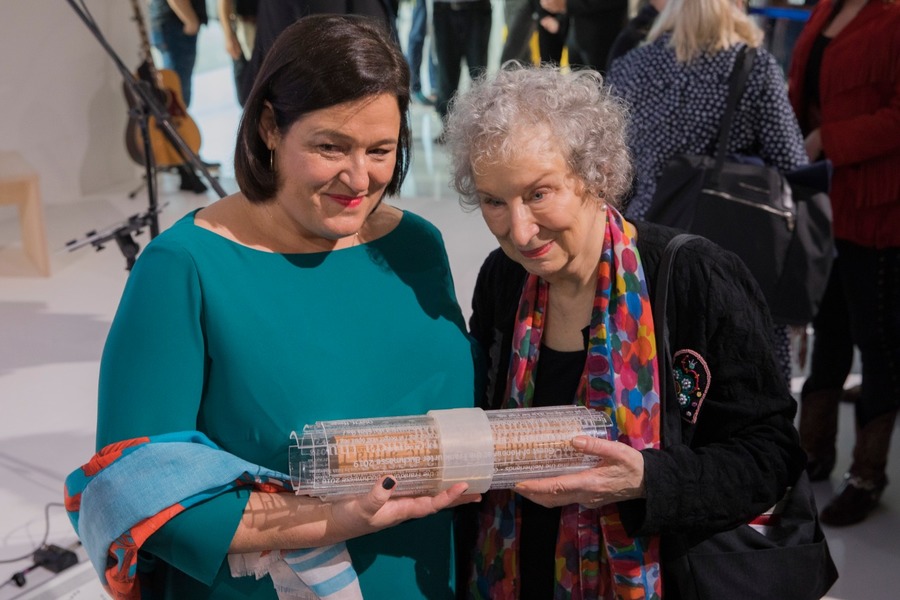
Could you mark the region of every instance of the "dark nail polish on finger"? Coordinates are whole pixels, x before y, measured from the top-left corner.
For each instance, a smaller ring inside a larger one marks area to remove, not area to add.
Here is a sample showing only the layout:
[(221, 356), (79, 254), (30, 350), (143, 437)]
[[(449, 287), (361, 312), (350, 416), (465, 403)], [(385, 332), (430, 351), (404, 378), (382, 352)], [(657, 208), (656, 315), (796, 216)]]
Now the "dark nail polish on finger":
[(388, 477), (383, 481), (382, 486), (384, 489), (389, 490), (393, 488), (395, 486), (396, 482), (393, 478)]

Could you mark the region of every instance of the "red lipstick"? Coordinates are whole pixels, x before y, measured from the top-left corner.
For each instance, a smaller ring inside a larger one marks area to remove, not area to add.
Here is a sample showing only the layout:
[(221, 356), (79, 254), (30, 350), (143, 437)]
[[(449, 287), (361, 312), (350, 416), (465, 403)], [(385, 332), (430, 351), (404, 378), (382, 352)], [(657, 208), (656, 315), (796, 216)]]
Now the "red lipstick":
[(355, 207), (361, 204), (365, 196), (347, 196), (343, 195), (329, 194), (328, 196), (333, 200), (338, 203), (346, 207), (351, 208)]
[(551, 250), (552, 246), (552, 242), (549, 242), (535, 249), (529, 250), (519, 250), (520, 254), (526, 258), (531, 259), (539, 258), (547, 253)]

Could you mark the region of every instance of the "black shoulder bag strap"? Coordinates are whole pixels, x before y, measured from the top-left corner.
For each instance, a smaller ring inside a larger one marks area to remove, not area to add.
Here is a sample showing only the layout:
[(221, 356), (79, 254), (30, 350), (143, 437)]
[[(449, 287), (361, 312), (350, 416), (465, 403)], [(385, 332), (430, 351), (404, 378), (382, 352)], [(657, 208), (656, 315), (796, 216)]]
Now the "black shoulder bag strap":
[(671, 238), (662, 253), (656, 274), (652, 307), (660, 381), (660, 400), (661, 430), (662, 446), (669, 446), (681, 442), (681, 424), (676, 403), (667, 401), (675, 394), (669, 343), (670, 335), (667, 318), (667, 302), (675, 256), (680, 247), (692, 239), (700, 237), (692, 234), (682, 233)]
[[(823, 597), (838, 576), (823, 533), (818, 522), (814, 498), (804, 470), (787, 499), (781, 516), (783, 532), (771, 547), (758, 544), (758, 539), (749, 543), (739, 528), (718, 533), (699, 541), (688, 534), (663, 534), (662, 539), (662, 565), (664, 581), (671, 580), (682, 598), (734, 597), (753, 597), (755, 577), (770, 575), (777, 578), (777, 585), (791, 586), (776, 597), (810, 600)], [(680, 247), (698, 235), (680, 234), (672, 238), (663, 251), (653, 284), (653, 315), (660, 373), (660, 387), (662, 446), (666, 447), (681, 443), (681, 420), (677, 403), (674, 399), (675, 387), (668, 344), (669, 334), (666, 317), (667, 301), (675, 256)], [(736, 592), (732, 579), (743, 577), (743, 591)], [(749, 564), (762, 565), (750, 576), (744, 572)]]
[(729, 78), (729, 94), (726, 105), (719, 127), (719, 131), (715, 157), (715, 163), (714, 178), (718, 176), (722, 169), (725, 159), (732, 126), (738, 103), (742, 95), (756, 56), (756, 49), (748, 46), (743, 46), (738, 53)]

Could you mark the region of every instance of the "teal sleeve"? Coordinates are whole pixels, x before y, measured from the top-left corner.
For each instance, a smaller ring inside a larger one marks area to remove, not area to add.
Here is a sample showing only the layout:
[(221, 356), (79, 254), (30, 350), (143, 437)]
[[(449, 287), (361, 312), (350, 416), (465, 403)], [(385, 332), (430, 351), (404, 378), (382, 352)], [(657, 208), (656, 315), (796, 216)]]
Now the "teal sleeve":
[(201, 287), (191, 258), (185, 250), (162, 243), (151, 243), (137, 261), (128, 280), (103, 351), (100, 370), (97, 437), (97, 449), (122, 440), (164, 433), (197, 429), (197, 416), (204, 384), (205, 347), (201, 321)]
[(250, 490), (242, 489), (223, 494), (193, 507), (174, 517), (144, 543), (143, 549), (206, 585), (212, 584), (228, 552), (231, 542), (249, 498)]
[[(104, 349), (100, 372), (97, 438), (98, 449), (110, 443), (126, 439), (170, 432), (198, 429), (197, 417), (204, 387), (206, 352), (201, 310), (202, 298), (200, 281), (191, 256), (182, 248), (158, 237), (142, 254), (131, 272)], [(144, 548), (200, 581), (211, 582), (223, 561), (249, 496), (249, 491), (225, 494), (186, 510), (168, 522), (146, 542)]]

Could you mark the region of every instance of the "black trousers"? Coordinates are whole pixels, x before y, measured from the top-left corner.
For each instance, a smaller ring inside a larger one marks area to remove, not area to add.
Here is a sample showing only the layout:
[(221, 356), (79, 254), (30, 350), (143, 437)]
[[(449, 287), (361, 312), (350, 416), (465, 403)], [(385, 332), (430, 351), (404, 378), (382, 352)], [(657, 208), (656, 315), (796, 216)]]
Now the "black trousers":
[(438, 99), (436, 107), (442, 119), (446, 116), (448, 104), (457, 90), (462, 70), (462, 61), (465, 60), (470, 77), (475, 78), (486, 70), (488, 59), (488, 50), (491, 28), (492, 12), (489, 0), (476, 0), (472, 2), (448, 2), (436, 1), (433, 5), (433, 24), (435, 49), (438, 65)]
[(900, 407), (900, 248), (875, 249), (861, 246), (842, 240), (837, 240), (838, 254), (821, 308), (813, 323), (815, 331), (810, 374), (804, 386), (804, 394), (825, 389), (841, 388), (852, 366), (854, 344), (859, 350), (862, 366), (861, 394), (856, 406), (857, 425), (862, 427), (874, 418)]

